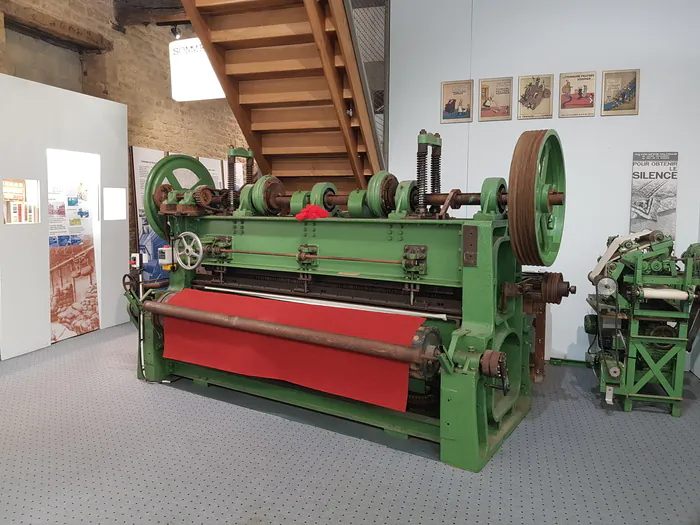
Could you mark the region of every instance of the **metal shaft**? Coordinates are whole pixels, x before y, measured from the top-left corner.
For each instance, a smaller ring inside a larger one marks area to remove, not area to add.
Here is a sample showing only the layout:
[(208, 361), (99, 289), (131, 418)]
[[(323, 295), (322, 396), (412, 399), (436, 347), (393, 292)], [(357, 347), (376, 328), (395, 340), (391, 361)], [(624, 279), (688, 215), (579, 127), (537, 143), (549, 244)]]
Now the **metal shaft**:
[(265, 335), (311, 344), (339, 349), (392, 360), (410, 363), (421, 363), (424, 359), (422, 350), (417, 348), (311, 329), (286, 325), (243, 317), (211, 312), (154, 301), (143, 301), (143, 307), (145, 311), (160, 315), (194, 322)]

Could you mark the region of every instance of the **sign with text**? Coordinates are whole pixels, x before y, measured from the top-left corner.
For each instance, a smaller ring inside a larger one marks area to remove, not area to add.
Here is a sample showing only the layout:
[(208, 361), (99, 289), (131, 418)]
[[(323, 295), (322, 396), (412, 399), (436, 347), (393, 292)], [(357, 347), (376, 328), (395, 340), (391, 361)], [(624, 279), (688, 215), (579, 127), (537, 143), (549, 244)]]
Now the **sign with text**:
[(199, 38), (176, 40), (169, 44), (172, 98), (178, 102), (220, 99), (225, 97), (224, 93)]
[(675, 238), (676, 225), (678, 162), (678, 152), (634, 152), (633, 157), (630, 233), (637, 232), (644, 229), (659, 230)]

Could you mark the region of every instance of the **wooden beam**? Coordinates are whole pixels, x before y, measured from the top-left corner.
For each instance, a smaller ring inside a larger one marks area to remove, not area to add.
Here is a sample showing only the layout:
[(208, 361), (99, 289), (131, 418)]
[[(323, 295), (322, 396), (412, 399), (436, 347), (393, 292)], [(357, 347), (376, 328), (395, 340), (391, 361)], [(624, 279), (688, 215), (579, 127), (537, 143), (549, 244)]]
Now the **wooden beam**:
[(111, 51), (113, 47), (111, 40), (100, 34), (85, 27), (75, 24), (66, 22), (42, 11), (19, 4), (11, 0), (0, 0), (0, 12), (4, 13), (5, 23), (10, 22), (45, 34), (60, 41), (85, 50)]
[(351, 124), (343, 94), (343, 84), (342, 79), (335, 65), (335, 55), (332, 44), (325, 30), (325, 14), (317, 0), (304, 0), (304, 4), (315, 41), (318, 48), (324, 73), (329, 87), (332, 102), (336, 112), (340, 127), (342, 137), (355, 179), (359, 187), (364, 190), (367, 186), (367, 181), (363, 174), (363, 170), (358, 153), (358, 146), (354, 131)]
[(195, 5), (195, 0), (183, 0), (183, 5), (198, 37), (211, 63), (224, 92), (226, 98), (233, 112), (243, 136), (254, 153), (260, 171), (265, 174), (270, 172), (270, 165), (263, 155), (262, 146), (259, 135), (251, 130), (250, 112), (241, 106), (239, 98), (238, 83), (226, 74), (223, 50), (212, 43), (209, 29)]
[(371, 120), (373, 117), (370, 113), (367, 104), (356, 58), (354, 45), (351, 36), (343, 0), (328, 0), (331, 14), (336, 28), (336, 33), (344, 59), (349, 83), (354, 96), (356, 114), (360, 121), (362, 133), (367, 144), (369, 161), (373, 171), (377, 173), (382, 169), (377, 147), (377, 141), (374, 135), (374, 127)]
[(6, 44), (6, 37), (4, 21), (4, 14), (0, 11), (0, 74), (8, 73), (9, 65), (5, 62), (7, 61)]
[(189, 23), (189, 19), (184, 8), (168, 8), (150, 9), (142, 7), (138, 8), (122, 8), (117, 10), (116, 15), (117, 22), (120, 26), (124, 27), (132, 25), (158, 23), (164, 24), (171, 23)]

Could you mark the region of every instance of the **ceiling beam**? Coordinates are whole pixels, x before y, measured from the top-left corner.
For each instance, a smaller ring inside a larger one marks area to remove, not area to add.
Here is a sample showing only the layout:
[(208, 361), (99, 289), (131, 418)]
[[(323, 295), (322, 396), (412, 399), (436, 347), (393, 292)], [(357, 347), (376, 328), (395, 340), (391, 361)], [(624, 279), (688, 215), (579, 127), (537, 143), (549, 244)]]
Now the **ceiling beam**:
[(147, 24), (189, 23), (189, 19), (183, 7), (165, 8), (123, 7), (117, 9), (116, 14), (117, 21), (120, 26), (125, 27), (130, 25)]
[(94, 31), (79, 25), (63, 21), (43, 11), (19, 4), (10, 0), (0, 0), (0, 12), (4, 13), (5, 22), (27, 28), (84, 51), (111, 51), (113, 47), (112, 41)]

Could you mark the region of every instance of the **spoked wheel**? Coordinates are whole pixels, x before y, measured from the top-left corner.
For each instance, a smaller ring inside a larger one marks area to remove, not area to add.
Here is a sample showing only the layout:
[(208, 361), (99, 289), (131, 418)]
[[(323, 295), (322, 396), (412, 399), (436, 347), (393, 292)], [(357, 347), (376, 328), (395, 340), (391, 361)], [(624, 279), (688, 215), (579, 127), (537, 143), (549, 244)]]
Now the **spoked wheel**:
[(165, 231), (165, 219), (159, 215), (160, 206), (167, 197), (170, 191), (183, 191), (203, 186), (214, 187), (214, 182), (208, 169), (195, 158), (184, 155), (169, 155), (160, 160), (153, 168), (149, 174), (144, 189), (144, 210), (149, 223), (155, 233), (163, 239), (168, 240)]
[(186, 231), (182, 233), (175, 239), (174, 250), (176, 260), (181, 267), (187, 270), (194, 270), (201, 264), (204, 253), (203, 245), (200, 239), (195, 233)]
[(556, 205), (556, 194), (565, 192), (565, 170), (562, 150), (559, 138), (554, 130), (537, 130), (523, 133), (515, 148), (510, 169), (508, 196), (508, 221), (512, 247), (518, 261), (523, 265), (548, 266), (553, 264), (560, 248), (563, 230), (565, 208), (562, 195), (557, 196), (563, 201)]

